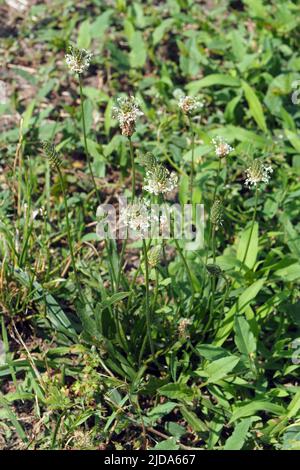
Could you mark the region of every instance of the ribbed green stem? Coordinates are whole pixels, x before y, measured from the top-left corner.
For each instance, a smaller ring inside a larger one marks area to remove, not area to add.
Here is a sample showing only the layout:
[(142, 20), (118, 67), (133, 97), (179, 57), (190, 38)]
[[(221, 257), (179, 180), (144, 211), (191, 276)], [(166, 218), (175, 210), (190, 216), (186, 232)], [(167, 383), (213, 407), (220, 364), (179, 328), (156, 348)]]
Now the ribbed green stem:
[[(129, 287), (130, 294), (128, 298), (128, 310), (130, 309), (131, 305), (132, 297), (134, 293), (134, 288), (136, 284), (136, 281), (138, 276), (141, 271), (142, 267), (142, 263), (144, 262), (144, 257), (142, 256), (138, 267), (137, 268), (134, 275)], [(151, 242), (151, 238), (148, 243), (147, 251), (149, 249)]]
[(132, 142), (131, 137), (128, 137), (130, 150), (131, 165), (132, 173), (132, 190), (131, 203), (133, 203), (135, 198), (135, 164), (134, 155), (133, 146)]
[[(215, 185), (214, 190), (211, 207), (212, 208), (215, 202), (217, 193), (219, 179), (221, 167), (221, 159), (219, 159), (218, 169), (217, 172)], [(210, 221), (209, 230), (209, 235), (208, 246), (210, 246), (212, 236), (213, 228), (211, 223)], [(206, 263), (204, 264), (207, 264), (208, 252), (207, 254)]]
[(82, 86), (82, 79), (80, 73), (79, 75), (79, 79), (80, 97), (81, 105), (82, 123), (84, 142), (85, 151), (88, 165), (92, 180), (95, 192), (98, 199), (99, 205), (101, 202), (100, 195), (97, 186), (92, 168), (90, 156), (88, 149), (87, 141), (86, 126), (84, 107), (84, 100)]
[(242, 269), (247, 258), (248, 252), (250, 245), (254, 227), (255, 222), (256, 218), (257, 209), (258, 201), (258, 190), (256, 185), (255, 198), (255, 204), (254, 211), (251, 224), (250, 234), (248, 239), (246, 249), (243, 258), (242, 263), (240, 267), (239, 272), (240, 273)]
[[(213, 320), (214, 310), (215, 299), (216, 283), (216, 278), (217, 277), (213, 276), (212, 281), (212, 289), (210, 306), (210, 310), (209, 319), (206, 331), (209, 328)], [(216, 255), (215, 236), (215, 227), (213, 227), (212, 230), (212, 246), (213, 260), (213, 264), (215, 264), (216, 260)]]
[(195, 135), (192, 120), (189, 116), (189, 123), (192, 135), (192, 142), (191, 146), (192, 158), (191, 164), (190, 183), (190, 191), (191, 193), (190, 198), (191, 203), (193, 199), (193, 191), (194, 181), (195, 167), (194, 160), (195, 140)]
[(74, 253), (73, 244), (73, 240), (71, 234), (70, 224), (69, 219), (69, 214), (66, 195), (62, 174), (60, 169), (57, 165), (57, 169), (60, 181), (62, 191), (65, 210), (65, 215), (67, 230), (67, 234), (69, 249), (70, 250), (71, 262), (74, 273), (76, 286), (79, 294), (82, 299), (83, 299), (77, 271)]
[(155, 270), (155, 287), (153, 300), (151, 309), (153, 314), (154, 311), (156, 306), (158, 295), (158, 282), (159, 280), (158, 275), (158, 271), (156, 267)]
[[(128, 137), (130, 153), (131, 164), (132, 176), (132, 185), (131, 204), (135, 203), (134, 202), (135, 196), (135, 164), (133, 147), (131, 137)], [(128, 237), (127, 238), (127, 234), (126, 237), (122, 244), (122, 248), (121, 250), (119, 266), (117, 278), (117, 290), (119, 286), (123, 265), (123, 264)]]
[(145, 269), (145, 276), (146, 298), (146, 318), (147, 330), (148, 338), (152, 355), (154, 355), (154, 346), (152, 341), (151, 332), (151, 322), (150, 301), (149, 288), (149, 270), (148, 259), (147, 248), (145, 240), (143, 238), (143, 250)]
[(192, 293), (192, 303), (194, 299), (195, 290), (194, 288), (192, 275), (186, 259), (180, 246), (176, 238), (174, 238), (174, 241), (177, 249), (179, 253), (181, 259), (184, 265), (190, 282)]
[[(221, 167), (221, 159), (219, 159), (218, 169), (217, 172), (215, 184), (212, 201), (211, 205), (211, 209), (212, 208), (215, 202), (216, 198), (219, 180), (220, 173)], [(211, 223), (211, 221), (209, 221), (209, 227), (208, 244), (208, 248), (206, 252), (205, 261), (204, 265), (206, 266), (208, 261), (209, 249), (211, 242), (213, 227)], [(206, 279), (206, 268), (204, 272), (204, 277), (201, 292), (201, 298), (205, 287)]]
[[(254, 211), (252, 219), (250, 232), (245, 252), (240, 267), (238, 271), (238, 275), (240, 273), (245, 263), (250, 245), (254, 227), (255, 222), (256, 218), (257, 209), (258, 201), (258, 190), (256, 186), (255, 197), (255, 204)], [(233, 284), (232, 282), (229, 290), (227, 294), (227, 298), (229, 298), (234, 286), (234, 282)], [(238, 302), (237, 304), (237, 310), (238, 308)]]
[[(86, 125), (84, 107), (84, 101), (82, 85), (82, 79), (79, 73), (79, 79), (80, 97), (81, 105), (82, 125), (85, 151), (88, 165), (90, 174), (91, 174), (92, 181), (97, 199), (99, 204), (101, 204), (101, 200), (100, 195), (96, 182), (91, 163), (90, 155), (88, 149), (87, 140)], [(105, 244), (108, 255), (111, 272), (111, 283), (114, 291), (114, 284), (117, 285), (117, 281), (110, 253), (109, 241), (105, 240)]]

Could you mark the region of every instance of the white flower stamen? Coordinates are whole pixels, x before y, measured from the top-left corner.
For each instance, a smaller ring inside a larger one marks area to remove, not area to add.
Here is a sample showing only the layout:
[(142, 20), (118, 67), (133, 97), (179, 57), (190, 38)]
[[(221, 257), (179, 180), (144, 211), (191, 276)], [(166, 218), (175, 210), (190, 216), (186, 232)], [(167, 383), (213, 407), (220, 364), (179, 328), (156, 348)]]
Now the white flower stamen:
[(146, 183), (144, 187), (144, 190), (150, 193), (155, 195), (164, 194), (170, 192), (175, 189), (178, 183), (178, 175), (174, 172), (170, 172), (168, 169), (161, 165), (157, 165), (150, 170), (146, 171)]
[(112, 109), (112, 114), (114, 118), (118, 120), (122, 133), (122, 135), (129, 137), (134, 133), (137, 119), (144, 114), (139, 108), (139, 104), (135, 97), (131, 96), (121, 97), (117, 98), (117, 103)]
[(79, 49), (72, 46), (70, 46), (68, 50), (68, 52), (65, 56), (65, 59), (68, 66), (71, 71), (71, 72), (81, 74), (85, 72), (88, 68), (89, 67), (92, 55), (91, 53), (84, 49)]
[(216, 138), (212, 139), (212, 142), (215, 148), (215, 152), (216, 154), (219, 158), (223, 158), (229, 155), (234, 149), (234, 148), (229, 145), (222, 137), (218, 136)]
[(143, 235), (147, 234), (151, 224), (151, 219), (148, 202), (144, 200), (139, 200), (134, 203), (127, 206), (126, 207), (120, 218), (124, 225), (135, 232), (139, 234)]
[(264, 164), (259, 160), (254, 160), (251, 164), (246, 170), (246, 176), (245, 185), (249, 187), (255, 186), (253, 187), (255, 187), (260, 183), (268, 183), (270, 179), (270, 175), (273, 173), (273, 169), (270, 165), (268, 166)]
[(203, 103), (198, 99), (190, 96), (185, 95), (181, 95), (178, 101), (178, 105), (182, 112), (186, 114), (189, 114), (203, 107)]

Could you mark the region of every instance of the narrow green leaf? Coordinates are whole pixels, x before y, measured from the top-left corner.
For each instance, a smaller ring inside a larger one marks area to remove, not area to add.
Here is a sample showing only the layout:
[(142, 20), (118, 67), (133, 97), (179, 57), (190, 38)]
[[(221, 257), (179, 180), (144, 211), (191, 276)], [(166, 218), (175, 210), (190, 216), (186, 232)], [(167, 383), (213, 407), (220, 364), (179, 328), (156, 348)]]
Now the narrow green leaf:
[(190, 401), (192, 400), (194, 396), (194, 392), (193, 391), (188, 385), (184, 384), (170, 383), (158, 389), (158, 393), (171, 399), (175, 399), (179, 400)]
[(214, 361), (204, 368), (204, 372), (208, 375), (207, 383), (215, 383), (227, 376), (234, 368), (237, 364), (239, 362), (239, 358), (235, 356), (231, 355), (231, 356), (221, 358)]
[(101, 303), (102, 308), (106, 308), (122, 300), (127, 297), (131, 293), (129, 292), (120, 292), (113, 294), (111, 297), (102, 302)]
[(131, 50), (130, 55), (130, 63), (133, 68), (142, 68), (145, 64), (147, 56), (147, 52), (146, 45), (143, 38), (142, 34), (140, 31), (136, 31), (133, 35), (132, 39), (130, 41)]
[(192, 411), (188, 410), (185, 406), (181, 406), (180, 409), (181, 413), (183, 417), (192, 428), (195, 432), (207, 432), (208, 429), (205, 423)]
[(164, 34), (170, 29), (173, 24), (174, 21), (173, 18), (169, 18), (167, 19), (162, 21), (160, 25), (156, 27), (153, 33), (152, 40), (153, 38), (153, 44), (154, 46), (160, 42), (163, 38)]
[(10, 420), (15, 430), (23, 442), (27, 442), (28, 440), (24, 430), (18, 419), (7, 403), (5, 399), (1, 393), (0, 394), (0, 404), (5, 410), (7, 418)]
[(287, 129), (285, 129), (284, 133), (285, 131), (286, 136), (294, 148), (298, 152), (300, 152), (300, 140), (299, 136), (295, 133)]
[(169, 401), (169, 402), (164, 403), (156, 406), (149, 411), (147, 416), (153, 421), (155, 421), (163, 416), (164, 416), (172, 412), (175, 407), (178, 406), (178, 403)]
[(236, 425), (236, 426), (231, 436), (227, 439), (223, 450), (238, 450), (242, 449), (244, 443), (250, 426), (251, 424), (251, 419), (245, 419)]
[(242, 316), (239, 315), (235, 317), (234, 326), (235, 334), (236, 332), (235, 338), (235, 342), (241, 354), (250, 355), (256, 351), (256, 343), (255, 338), (250, 328), (248, 321)]
[[(245, 229), (242, 234), (240, 239), (237, 251), (237, 259), (242, 262), (244, 259), (244, 257), (247, 250), (247, 255), (245, 259), (244, 264), (250, 269), (252, 269), (256, 261), (258, 252), (258, 224), (259, 223), (255, 222), (253, 228), (250, 243), (249, 242), (250, 232), (251, 234), (251, 226)], [(249, 246), (248, 248), (248, 242)]]
[(253, 300), (261, 289), (265, 281), (264, 277), (255, 282), (243, 292), (237, 301), (230, 310), (226, 313), (225, 317), (221, 323), (219, 330), (217, 332), (214, 344), (218, 346), (222, 345), (232, 331), (234, 323), (234, 315), (243, 313), (252, 300)]
[(250, 112), (255, 121), (262, 131), (267, 132), (267, 128), (265, 119), (262, 106), (260, 101), (257, 96), (254, 90), (247, 82), (243, 81), (242, 82), (242, 87), (244, 91), (245, 95), (247, 101), (249, 106)]
[(222, 74), (211, 74), (199, 80), (193, 81), (188, 84), (186, 88), (191, 93), (196, 93), (203, 88), (209, 87), (217, 85), (225, 87), (240, 87), (240, 81), (238, 78), (232, 77), (228, 75)]
[(173, 436), (172, 438), (165, 440), (155, 445), (154, 450), (177, 450), (181, 447), (176, 443), (176, 440)]
[(90, 45), (91, 41), (90, 24), (89, 20), (85, 20), (81, 25), (79, 29), (77, 43), (78, 48), (88, 49)]
[(243, 406), (236, 408), (233, 413), (229, 423), (232, 423), (243, 417), (252, 416), (259, 411), (270, 412), (270, 413), (278, 416), (283, 415), (286, 411), (284, 407), (267, 401), (254, 401)]

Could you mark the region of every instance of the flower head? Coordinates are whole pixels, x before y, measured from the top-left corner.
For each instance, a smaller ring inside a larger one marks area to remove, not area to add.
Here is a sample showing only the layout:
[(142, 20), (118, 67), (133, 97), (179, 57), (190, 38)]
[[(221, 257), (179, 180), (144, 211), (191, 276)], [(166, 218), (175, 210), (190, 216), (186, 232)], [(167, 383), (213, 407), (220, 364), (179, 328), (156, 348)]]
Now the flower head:
[(215, 148), (215, 152), (218, 157), (223, 158), (227, 156), (234, 150), (222, 137), (219, 136), (211, 140)]
[(84, 49), (79, 49), (73, 46), (69, 46), (68, 51), (69, 52), (65, 55), (65, 59), (68, 66), (70, 70), (74, 73), (76, 73), (81, 74), (87, 70), (90, 64), (91, 59), (92, 55), (91, 53)]
[(192, 320), (188, 318), (181, 318), (178, 325), (178, 329), (179, 337), (183, 339), (187, 339), (190, 337), (189, 330), (188, 332), (189, 327), (192, 323)]
[(157, 164), (150, 169), (146, 171), (146, 184), (143, 189), (155, 195), (164, 194), (170, 192), (176, 188), (178, 181), (178, 177), (175, 172), (171, 172), (161, 164)]
[(143, 235), (147, 234), (151, 224), (151, 219), (149, 205), (145, 200), (141, 199), (132, 204), (126, 206), (124, 211), (121, 215), (121, 219), (124, 224), (133, 231)]
[(270, 175), (273, 171), (272, 167), (270, 166), (265, 165), (261, 160), (255, 159), (246, 170), (246, 176), (245, 185), (250, 187), (254, 186), (255, 187), (260, 183), (268, 183), (270, 179)]
[(146, 173), (146, 183), (143, 189), (155, 195), (163, 194), (171, 191), (176, 188), (178, 181), (178, 177), (175, 172), (171, 172), (165, 167), (162, 164), (158, 163), (156, 158), (152, 153), (148, 153), (143, 156), (140, 159), (141, 164), (145, 167)]
[(139, 117), (143, 115), (143, 112), (139, 109), (139, 104), (135, 97), (131, 96), (127, 96), (125, 97), (121, 97), (117, 98), (117, 104), (113, 107), (112, 112), (114, 118), (118, 120), (121, 129), (122, 135), (129, 137), (134, 133), (135, 129), (136, 122)]
[(178, 101), (178, 105), (181, 110), (184, 114), (189, 114), (198, 109), (203, 107), (203, 103), (199, 100), (196, 98), (189, 96), (185, 95), (181, 95)]

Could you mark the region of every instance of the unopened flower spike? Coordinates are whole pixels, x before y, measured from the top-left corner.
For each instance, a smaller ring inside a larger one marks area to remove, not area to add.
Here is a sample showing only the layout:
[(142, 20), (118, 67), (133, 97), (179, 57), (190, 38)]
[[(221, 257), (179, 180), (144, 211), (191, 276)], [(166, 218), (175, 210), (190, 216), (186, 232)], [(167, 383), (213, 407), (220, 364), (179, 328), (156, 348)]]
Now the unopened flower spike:
[(84, 73), (88, 68), (89, 67), (92, 56), (90, 52), (85, 49), (79, 49), (73, 46), (69, 46), (67, 54), (65, 55), (65, 59), (68, 66), (71, 71), (71, 72), (75, 73), (80, 74)]
[(121, 215), (121, 220), (124, 224), (126, 226), (132, 230), (141, 234), (146, 234), (151, 224), (151, 218), (148, 201), (141, 199), (134, 203), (127, 206)]
[(161, 258), (162, 249), (161, 245), (156, 245), (150, 249), (148, 255), (148, 263), (151, 268), (155, 268), (159, 263)]
[(135, 130), (136, 122), (138, 118), (144, 114), (139, 108), (139, 104), (135, 97), (131, 96), (117, 98), (116, 105), (112, 108), (112, 112), (113, 118), (117, 119), (123, 136), (124, 135), (127, 137), (131, 137)]
[(218, 265), (214, 264), (207, 264), (206, 267), (207, 270), (210, 275), (213, 276), (218, 277), (223, 275), (223, 273), (221, 269)]
[(245, 171), (246, 175), (245, 185), (249, 187), (256, 187), (258, 184), (263, 183), (268, 183), (270, 179), (270, 176), (273, 172), (273, 168), (269, 165), (265, 165), (261, 160), (255, 159)]
[(59, 157), (59, 155), (55, 148), (55, 146), (48, 141), (44, 141), (41, 145), (44, 153), (48, 159), (51, 167), (54, 168), (58, 169), (61, 165), (61, 161)]
[(223, 205), (221, 200), (217, 199), (216, 199), (212, 206), (211, 211), (211, 224), (215, 227), (216, 231), (223, 223)]
[(146, 152), (148, 153), (139, 156), (138, 161), (142, 167), (143, 166), (146, 170), (147, 171), (153, 171), (155, 167), (158, 163), (156, 157), (150, 152)]
[(222, 137), (218, 136), (216, 138), (212, 139), (212, 142), (215, 148), (215, 152), (216, 154), (219, 158), (223, 158), (229, 155), (234, 149), (234, 148), (229, 145)]

